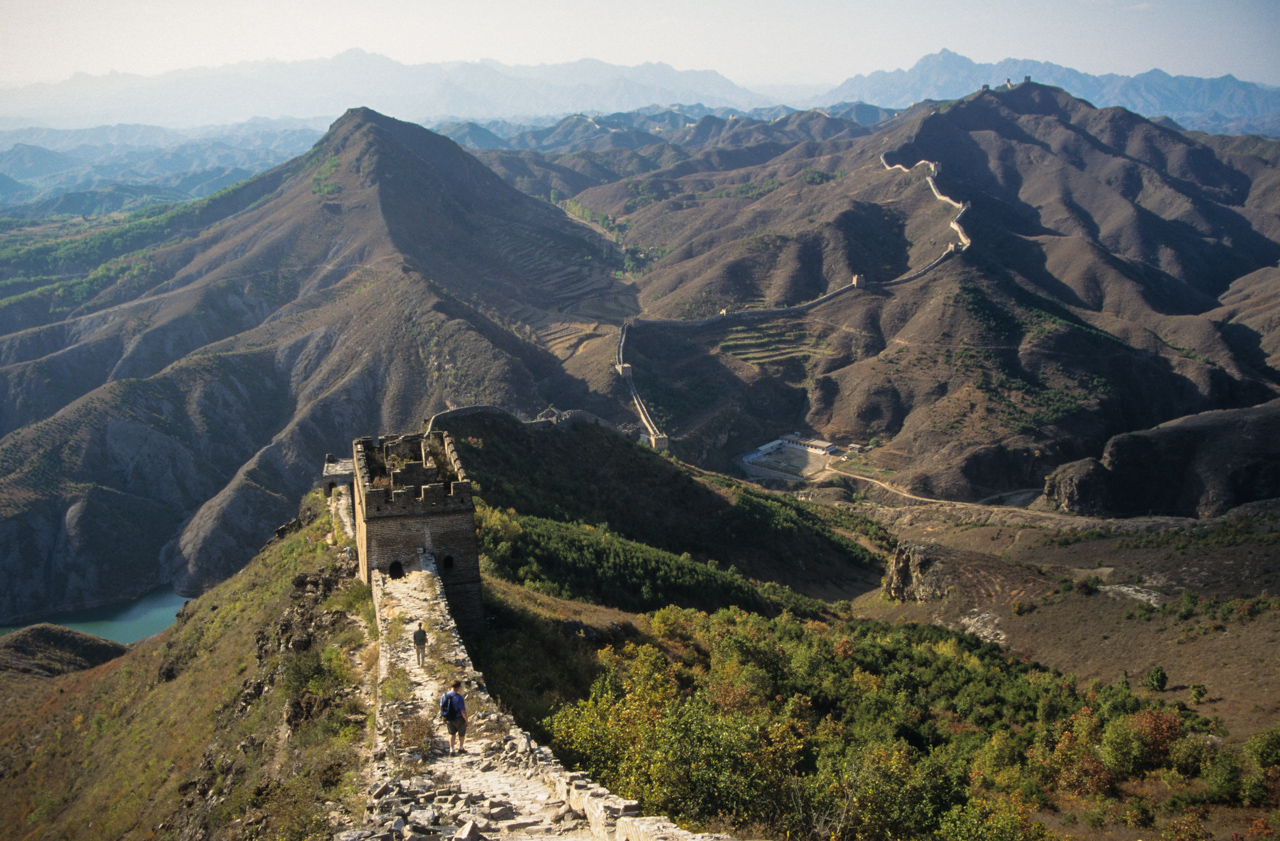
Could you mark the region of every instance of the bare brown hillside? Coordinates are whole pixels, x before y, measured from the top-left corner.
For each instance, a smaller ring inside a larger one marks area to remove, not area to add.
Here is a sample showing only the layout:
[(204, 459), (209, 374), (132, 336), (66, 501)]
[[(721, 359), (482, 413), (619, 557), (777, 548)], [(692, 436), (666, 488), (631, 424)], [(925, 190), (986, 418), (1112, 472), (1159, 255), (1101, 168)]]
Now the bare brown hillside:
[(628, 313), (628, 290), (603, 266), (608, 249), (554, 207), (519, 194), (451, 142), (418, 128), (357, 109), (343, 117), (308, 156), (239, 189), (259, 194), (184, 239), (126, 259), (147, 269), (127, 272), (57, 321), (0, 335), (0, 383), (8, 420), (0, 446), (0, 496), (4, 621), (133, 597), (165, 581), (195, 592), (235, 571), (292, 512), (326, 452), (340, 452), (356, 436), (378, 430), (413, 428), (432, 413), (457, 405), (491, 402), (532, 416), (547, 405), (537, 386), (572, 402), (587, 403), (586, 388), (560, 373), (558, 353), (601, 334), (597, 317), (561, 313), (578, 306)]
[[(436, 410), (485, 402), (531, 416), (548, 406), (587, 409), (627, 428), (637, 418), (612, 362), (621, 323), (636, 318), (627, 349), (637, 385), (681, 457), (729, 470), (736, 454), (797, 428), (846, 444), (878, 440), (865, 465), (888, 482), (926, 496), (971, 500), (1043, 484), (1061, 466), (1102, 457), (1111, 440), (1194, 415), (1246, 409), (1272, 400), (1280, 388), (1272, 284), (1280, 246), (1275, 142), (1183, 134), (1118, 109), (1097, 109), (1056, 89), (1028, 83), (947, 103), (924, 102), (871, 128), (816, 111), (767, 122), (712, 119), (633, 131), (605, 120), (568, 120), (538, 142), (564, 152), (486, 152), (483, 163), (440, 135), (357, 108), (340, 119), (308, 155), (206, 200), (165, 213), (85, 224), (66, 222), (4, 232), (0, 277), (0, 622), (132, 597), (166, 580), (193, 592), (236, 570), (291, 511), (325, 453), (342, 451), (356, 434), (413, 428)], [(1246, 455), (1230, 504), (1267, 493), (1271, 469)], [(1188, 506), (1204, 501), (1186, 477)], [(1125, 482), (1155, 481), (1140, 469)]]
[[(766, 145), (698, 155), (675, 165), (582, 191), (573, 200), (610, 220), (621, 244), (657, 257), (638, 280), (646, 318), (711, 321), (696, 327), (640, 321), (635, 332), (642, 355), (636, 376), (688, 454), (699, 459), (800, 427), (839, 442), (885, 441), (870, 459), (896, 484), (929, 495), (970, 500), (1021, 487), (1038, 487), (1057, 465), (1101, 453), (1111, 437), (1203, 412), (1250, 406), (1273, 398), (1280, 383), (1272, 363), (1275, 327), (1268, 277), (1280, 255), (1274, 183), (1277, 144), (1256, 139), (1210, 139), (1170, 130), (1121, 109), (1097, 109), (1052, 87), (1024, 84), (947, 103), (921, 103), (867, 137), (797, 144), (780, 153)], [(949, 227), (958, 207), (938, 198), (925, 178), (931, 174), (940, 194), (967, 206), (959, 222), (974, 244), (919, 277), (960, 235)], [(686, 347), (691, 334), (715, 366), (660, 351)], [(787, 310), (847, 286), (856, 273), (863, 283), (815, 306)], [(780, 403), (771, 393), (781, 386), (794, 394)]]

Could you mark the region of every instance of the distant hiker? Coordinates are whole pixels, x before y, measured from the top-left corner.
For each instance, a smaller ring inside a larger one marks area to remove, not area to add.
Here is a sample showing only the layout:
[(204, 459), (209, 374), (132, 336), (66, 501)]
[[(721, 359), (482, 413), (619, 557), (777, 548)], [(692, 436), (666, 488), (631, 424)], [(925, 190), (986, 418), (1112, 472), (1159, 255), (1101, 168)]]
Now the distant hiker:
[(427, 635), (423, 627), (423, 623), (419, 621), (417, 629), (413, 632), (413, 643), (415, 648), (417, 659), (417, 663), (419, 667), (425, 667), (426, 663), (426, 649)]
[(468, 720), (464, 697), (461, 693), (461, 680), (455, 680), (450, 689), (442, 697), (440, 703), (441, 714), (446, 723), (450, 739), (450, 754), (465, 753), (465, 739)]

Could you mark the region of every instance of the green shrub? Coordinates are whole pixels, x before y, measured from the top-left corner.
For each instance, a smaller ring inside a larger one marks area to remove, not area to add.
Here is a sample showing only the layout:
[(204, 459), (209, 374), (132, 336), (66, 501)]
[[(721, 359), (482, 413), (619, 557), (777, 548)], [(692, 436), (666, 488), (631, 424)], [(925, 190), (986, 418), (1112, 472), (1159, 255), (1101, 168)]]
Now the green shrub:
[(391, 703), (409, 700), (412, 696), (412, 682), (406, 670), (398, 666), (392, 666), (388, 671), (388, 675), (383, 681), (380, 687), (381, 700), (385, 703)]
[(296, 700), (308, 691), (313, 681), (320, 679), (323, 675), (324, 669), (319, 654), (313, 651), (308, 651), (294, 654), (286, 660), (281, 681), (281, 685), (285, 692), (287, 698)]
[(1170, 820), (1162, 832), (1161, 837), (1164, 841), (1212, 841), (1213, 835), (1203, 825), (1200, 814), (1195, 811), (1188, 811), (1180, 817)]
[(1030, 807), (1015, 797), (1005, 798), (976, 798), (962, 805), (954, 807), (942, 818), (936, 837), (940, 841), (1039, 841), (1054, 837), (1042, 823), (1032, 820)]
[(1127, 826), (1137, 828), (1147, 828), (1153, 826), (1155, 821), (1154, 811), (1146, 801), (1138, 801), (1124, 811), (1124, 822)]
[(1096, 576), (1088, 576), (1090, 577), (1074, 581), (1074, 590), (1082, 595), (1090, 596), (1096, 594), (1101, 583), (1101, 579)]
[(1223, 747), (1213, 758), (1205, 777), (1207, 785), (1206, 797), (1212, 802), (1230, 804), (1240, 802), (1244, 768), (1239, 753), (1233, 747)]
[(1269, 729), (1256, 734), (1245, 743), (1245, 753), (1263, 769), (1280, 767), (1280, 724)]
[(1143, 681), (1144, 685), (1149, 689), (1156, 692), (1162, 692), (1166, 688), (1168, 681), (1167, 675), (1163, 667), (1156, 665), (1144, 676)]
[(1270, 799), (1270, 792), (1267, 779), (1263, 773), (1256, 773), (1245, 776), (1241, 784), (1240, 793), (1240, 798), (1243, 805), (1251, 807), (1259, 807), (1267, 804)]
[(1177, 740), (1170, 746), (1169, 757), (1170, 763), (1175, 770), (1184, 777), (1191, 778), (1201, 775), (1212, 759), (1213, 751), (1203, 738), (1196, 736), (1186, 736)]
[(1195, 594), (1188, 590), (1183, 590), (1181, 595), (1177, 612), (1177, 618), (1181, 620), (1185, 621), (1193, 617), (1196, 613), (1199, 601)]
[(1100, 750), (1103, 761), (1107, 768), (1120, 779), (1126, 779), (1141, 771), (1148, 762), (1147, 746), (1129, 719), (1116, 719), (1107, 724), (1103, 734)]

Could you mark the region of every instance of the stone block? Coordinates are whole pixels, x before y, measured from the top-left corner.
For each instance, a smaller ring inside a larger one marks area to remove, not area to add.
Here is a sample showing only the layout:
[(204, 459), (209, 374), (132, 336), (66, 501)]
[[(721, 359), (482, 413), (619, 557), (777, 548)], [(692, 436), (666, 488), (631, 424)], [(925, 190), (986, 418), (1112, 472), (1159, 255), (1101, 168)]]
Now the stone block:
[(626, 817), (618, 819), (615, 830), (615, 841), (664, 841), (664, 839), (676, 839), (689, 834), (682, 830), (675, 824), (665, 817)]
[(464, 825), (452, 836), (457, 841), (484, 841), (484, 837), (474, 821), (469, 821)]
[(364, 830), (349, 830), (337, 833), (333, 837), (333, 841), (361, 841), (368, 838), (371, 833)]

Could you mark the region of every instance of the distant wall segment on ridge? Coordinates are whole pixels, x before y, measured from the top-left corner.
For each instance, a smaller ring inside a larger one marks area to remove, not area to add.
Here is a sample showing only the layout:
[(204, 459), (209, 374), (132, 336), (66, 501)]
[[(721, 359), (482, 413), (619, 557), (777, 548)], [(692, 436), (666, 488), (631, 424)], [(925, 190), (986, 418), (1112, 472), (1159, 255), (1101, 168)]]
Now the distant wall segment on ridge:
[(523, 422), (523, 420), (506, 409), (491, 405), (485, 405), (481, 404), (455, 408), (438, 413), (427, 419), (424, 434), (429, 435), (433, 433), (436, 422), (452, 418), (466, 417), (483, 414), (492, 414), (504, 417), (514, 418)]

